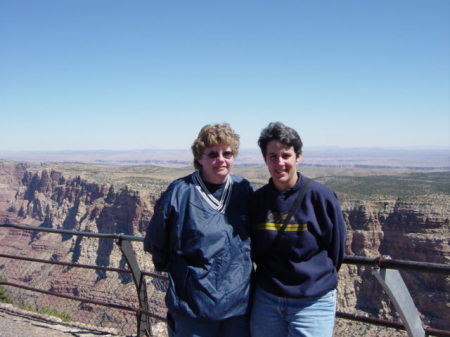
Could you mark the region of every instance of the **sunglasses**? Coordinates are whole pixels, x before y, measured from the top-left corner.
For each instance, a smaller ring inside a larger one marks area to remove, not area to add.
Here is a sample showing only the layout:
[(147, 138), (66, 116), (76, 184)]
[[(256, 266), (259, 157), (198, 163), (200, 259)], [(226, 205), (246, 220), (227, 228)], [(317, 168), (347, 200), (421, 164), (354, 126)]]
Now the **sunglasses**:
[[(211, 159), (215, 159), (219, 157), (220, 155), (220, 153), (215, 151), (212, 151), (208, 153), (203, 154), (205, 155), (209, 158)], [(231, 159), (233, 156), (234, 155), (232, 151), (223, 151), (222, 154), (223, 158), (227, 159)]]

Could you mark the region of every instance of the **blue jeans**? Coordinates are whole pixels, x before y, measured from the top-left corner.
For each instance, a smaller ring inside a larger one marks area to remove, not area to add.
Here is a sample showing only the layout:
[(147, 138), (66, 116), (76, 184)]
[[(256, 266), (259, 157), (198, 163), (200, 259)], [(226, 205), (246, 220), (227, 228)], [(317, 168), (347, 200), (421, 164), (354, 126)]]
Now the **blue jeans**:
[(186, 316), (169, 313), (168, 316), (168, 333), (169, 337), (250, 337), (249, 322), (249, 315), (232, 317), (224, 320), (216, 321), (208, 321), (196, 319)]
[(333, 335), (336, 307), (336, 290), (333, 290), (320, 297), (302, 299), (279, 297), (271, 294), (257, 287), (252, 308), (250, 327), (252, 337), (330, 337)]

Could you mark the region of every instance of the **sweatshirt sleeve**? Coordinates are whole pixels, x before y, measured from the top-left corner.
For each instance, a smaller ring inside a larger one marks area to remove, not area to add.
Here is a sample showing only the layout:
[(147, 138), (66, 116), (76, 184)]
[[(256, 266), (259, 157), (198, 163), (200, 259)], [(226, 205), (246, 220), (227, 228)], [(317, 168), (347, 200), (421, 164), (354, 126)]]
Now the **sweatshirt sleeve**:
[(332, 204), (328, 208), (328, 216), (332, 224), (331, 234), (331, 238), (328, 247), (328, 255), (332, 260), (335, 266), (337, 271), (339, 271), (344, 258), (346, 235), (346, 231), (344, 218), (341, 209), (339, 202), (335, 193), (333, 191), (333, 199), (329, 202)]
[(155, 205), (154, 213), (148, 226), (144, 241), (144, 250), (149, 252), (152, 254), (152, 258), (156, 271), (167, 271), (168, 267), (169, 257), (171, 251), (169, 241), (170, 230), (171, 226), (170, 221), (171, 204), (170, 203), (172, 191), (168, 188), (162, 195)]

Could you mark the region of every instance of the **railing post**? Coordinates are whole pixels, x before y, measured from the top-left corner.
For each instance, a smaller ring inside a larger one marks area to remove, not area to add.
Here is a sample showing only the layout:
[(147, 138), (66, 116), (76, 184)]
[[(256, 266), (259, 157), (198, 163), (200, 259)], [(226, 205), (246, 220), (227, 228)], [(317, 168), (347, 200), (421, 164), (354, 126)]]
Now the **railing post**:
[[(141, 271), (137, 262), (136, 257), (134, 251), (130, 242), (121, 238), (117, 242), (130, 268), (137, 291), (139, 302), (139, 306), (141, 310), (149, 311), (148, 304), (146, 285)], [(148, 336), (152, 336), (150, 320), (148, 315), (139, 312), (137, 315), (137, 337), (143, 336), (144, 334)]]
[[(395, 269), (383, 269), (374, 269), (372, 273), (381, 284), (391, 300), (392, 300), (396, 309), (399, 313), (407, 331), (409, 337), (425, 337), (425, 332), (423, 328), (419, 313), (414, 303), (407, 287), (399, 271)], [(385, 258), (390, 258), (389, 256), (385, 256)]]

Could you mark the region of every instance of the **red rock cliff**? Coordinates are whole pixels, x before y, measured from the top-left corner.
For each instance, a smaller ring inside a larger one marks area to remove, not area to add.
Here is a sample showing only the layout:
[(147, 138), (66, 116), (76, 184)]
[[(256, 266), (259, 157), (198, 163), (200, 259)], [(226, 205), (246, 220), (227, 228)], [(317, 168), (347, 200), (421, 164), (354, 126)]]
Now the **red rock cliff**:
[[(142, 236), (152, 215), (151, 201), (139, 192), (125, 188), (117, 190), (112, 185), (100, 185), (77, 178), (68, 179), (56, 171), (28, 172), (26, 164), (0, 163), (0, 220), (55, 228), (106, 233), (120, 233)], [(346, 254), (374, 257), (385, 254), (397, 259), (442, 263), (450, 263), (449, 193), (416, 200), (344, 201), (342, 205), (348, 231)], [(3, 250), (16, 254), (20, 250), (26, 250), (31, 245), (33, 253), (36, 257), (107, 266), (123, 266), (124, 262), (119, 252), (109, 242), (67, 237), (58, 237), (52, 234), (26, 234), (12, 231), (7, 235), (0, 234), (0, 245)], [(371, 269), (363, 266), (344, 265), (340, 271), (339, 298), (339, 311), (357, 312), (389, 318), (397, 316), (389, 300), (371, 273)], [(414, 272), (401, 272), (425, 322), (436, 328), (448, 329), (448, 308), (450, 301), (449, 289), (450, 277)], [(103, 296), (100, 290), (108, 287), (105, 273), (92, 273), (80, 274), (73, 270), (65, 270), (61, 277), (48, 277), (49, 287), (56, 291), (69, 294), (87, 292), (95, 299)], [(147, 269), (151, 267), (151, 263), (138, 246), (140, 261)], [(127, 301), (127, 292), (120, 290), (117, 296)], [(37, 277), (37, 271), (30, 271), (28, 278)], [(125, 288), (129, 286), (129, 280), (121, 279)], [(15, 275), (9, 275), (13, 280)]]

